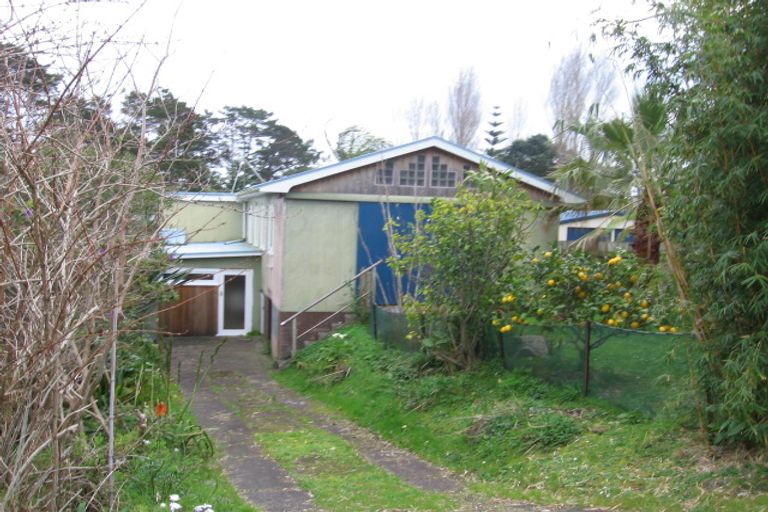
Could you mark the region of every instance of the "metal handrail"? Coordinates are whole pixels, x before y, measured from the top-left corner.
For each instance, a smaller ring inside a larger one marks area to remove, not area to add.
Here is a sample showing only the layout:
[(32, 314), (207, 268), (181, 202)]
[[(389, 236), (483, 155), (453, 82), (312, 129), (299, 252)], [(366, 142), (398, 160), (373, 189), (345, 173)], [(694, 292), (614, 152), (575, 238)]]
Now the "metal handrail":
[(383, 260), (379, 260), (363, 270), (334, 289), (321, 297), (283, 321), (279, 324), (282, 328), (301, 314), (306, 312), (311, 308), (333, 295), (358, 278), (381, 264)]
[[(347, 304), (338, 310), (303, 332), (297, 335), (297, 340), (309, 333), (318, 327), (322, 325), (338, 315), (344, 312), (347, 307), (355, 303), (354, 301), (348, 304)], [(360, 300), (364, 299), (371, 294), (370, 292), (366, 292), (357, 299)]]

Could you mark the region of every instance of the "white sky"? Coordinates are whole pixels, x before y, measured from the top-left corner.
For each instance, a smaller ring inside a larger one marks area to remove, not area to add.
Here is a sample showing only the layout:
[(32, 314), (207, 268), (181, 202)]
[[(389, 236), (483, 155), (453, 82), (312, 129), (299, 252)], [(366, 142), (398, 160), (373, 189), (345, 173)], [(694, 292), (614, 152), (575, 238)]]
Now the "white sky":
[[(324, 133), (333, 141), (340, 130), (355, 123), (397, 144), (410, 139), (404, 112), (415, 97), (445, 102), (448, 90), (462, 67), (473, 67), (479, 79), (484, 111), (489, 114), (493, 105), (500, 105), (504, 121), (511, 121), (516, 105), (523, 104), (527, 115), (521, 135), (551, 132), (552, 119), (546, 104), (551, 75), (562, 57), (580, 44), (588, 48), (590, 35), (600, 29), (591, 24), (598, 18), (633, 17), (646, 10), (642, 0), (635, 6), (633, 0), (484, 0), (465, 1), (391, 0), (386, 2), (358, 0), (288, 0), (272, 1), (242, 0), (148, 0), (118, 36), (126, 53), (141, 39), (147, 45), (133, 69), (140, 87), (145, 88), (167, 45), (170, 51), (160, 73), (160, 84), (188, 103), (197, 103), (200, 109), (216, 110), (225, 105), (245, 105), (272, 111), (279, 121), (315, 141), (316, 148), (327, 151)], [(94, 20), (106, 29), (129, 16), (140, 3), (134, 0), (57, 5), (46, 12), (71, 35), (79, 25), (81, 34), (94, 30)], [(603, 41), (597, 51), (605, 51), (609, 44)], [(619, 96), (626, 102), (626, 92), (622, 89)]]

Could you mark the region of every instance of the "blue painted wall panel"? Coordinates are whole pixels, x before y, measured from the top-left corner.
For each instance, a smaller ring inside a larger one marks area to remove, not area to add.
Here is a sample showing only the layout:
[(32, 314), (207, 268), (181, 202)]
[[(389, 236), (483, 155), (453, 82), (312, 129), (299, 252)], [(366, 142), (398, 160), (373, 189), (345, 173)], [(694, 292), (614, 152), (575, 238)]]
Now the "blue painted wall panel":
[(567, 238), (566, 236), (567, 241), (575, 241), (589, 234), (593, 231), (593, 228), (568, 227), (567, 230)]
[[(406, 203), (391, 203), (387, 204), (366, 202), (359, 202), (359, 216), (357, 254), (357, 268), (358, 272), (380, 259), (385, 259), (390, 256), (389, 243), (386, 232), (384, 228), (388, 211), (388, 215), (397, 220), (399, 226), (398, 230), (402, 233), (408, 232), (414, 221), (417, 208), (429, 211), (429, 206)], [(389, 305), (397, 303), (395, 280), (394, 273), (385, 263), (376, 268), (380, 284), (377, 288), (376, 295), (376, 303), (380, 305)], [(405, 282), (403, 290), (408, 286)]]

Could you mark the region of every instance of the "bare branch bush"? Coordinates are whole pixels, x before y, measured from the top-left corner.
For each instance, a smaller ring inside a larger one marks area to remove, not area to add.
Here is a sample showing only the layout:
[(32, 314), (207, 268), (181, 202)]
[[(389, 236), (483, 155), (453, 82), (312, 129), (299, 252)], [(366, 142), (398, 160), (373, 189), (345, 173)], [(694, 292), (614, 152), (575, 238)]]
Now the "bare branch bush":
[[(115, 411), (106, 412), (97, 392), (109, 375), (111, 351), (121, 335), (139, 325), (128, 321), (127, 310), (146, 299), (134, 285), (147, 279), (147, 260), (159, 247), (161, 180), (148, 158), (143, 136), (137, 138), (114, 121), (110, 114), (111, 93), (94, 96), (98, 83), (90, 63), (110, 40), (77, 44), (78, 63), (73, 70), (57, 69), (53, 74), (43, 62), (58, 62), (55, 48), (66, 46), (65, 42), (40, 37), (40, 28), (21, 30), (16, 17), (1, 27), (4, 42), (0, 46), (0, 145), (2, 168), (0, 175), (0, 425), (0, 510), (74, 510), (75, 504), (88, 503), (88, 510), (102, 510), (114, 506), (114, 494), (104, 490), (123, 454), (117, 453), (108, 460), (105, 444), (114, 448), (114, 430), (106, 428)], [(119, 90), (121, 84), (112, 80), (110, 90)]]

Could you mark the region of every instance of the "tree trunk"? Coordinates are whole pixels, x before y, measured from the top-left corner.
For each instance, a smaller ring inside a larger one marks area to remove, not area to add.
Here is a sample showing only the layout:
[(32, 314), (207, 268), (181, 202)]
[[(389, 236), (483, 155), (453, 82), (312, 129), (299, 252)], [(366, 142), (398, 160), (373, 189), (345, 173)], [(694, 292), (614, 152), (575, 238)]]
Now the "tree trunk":
[(632, 249), (641, 259), (647, 263), (657, 264), (659, 260), (661, 239), (657, 233), (651, 229), (655, 224), (655, 220), (652, 212), (648, 205), (648, 199), (644, 193), (642, 202), (637, 209), (635, 223), (633, 231), (634, 240), (631, 244)]

